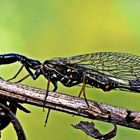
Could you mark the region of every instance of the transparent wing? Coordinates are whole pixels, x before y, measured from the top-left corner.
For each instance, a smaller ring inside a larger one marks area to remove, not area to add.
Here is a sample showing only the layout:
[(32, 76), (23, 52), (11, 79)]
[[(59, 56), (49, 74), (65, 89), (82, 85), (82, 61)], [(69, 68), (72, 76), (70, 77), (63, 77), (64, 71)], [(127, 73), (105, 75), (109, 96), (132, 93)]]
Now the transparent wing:
[(135, 55), (125, 53), (111, 52), (100, 52), (98, 53), (94, 53), (81, 55), (65, 58), (60, 58), (54, 59), (58, 62), (65, 65), (73, 65), (75, 64), (77, 68), (80, 67), (84, 69), (89, 71), (95, 73), (95, 71), (96, 71), (111, 78), (112, 80), (116, 81), (123, 82), (123, 83), (129, 80), (135, 80), (140, 81), (140, 57)]
[(117, 78), (127, 80), (139, 80), (140, 78), (140, 57), (138, 56), (125, 53), (111, 52), (98, 52), (100, 53), (95, 53), (80, 55), (67, 58), (62, 58), (64, 59), (59, 58), (59, 60), (63, 61), (63, 63), (68, 64), (75, 64), (85, 68), (90, 69), (90, 71), (95, 70), (96, 70), (106, 75), (109, 75), (115, 78)]
[(89, 75), (90, 73), (90, 77), (94, 79), (95, 74), (99, 74), (100, 75), (106, 79), (112, 79), (110, 80), (116, 82), (123, 88), (129, 88), (133, 90), (135, 89), (135, 90), (139, 92), (140, 86), (140, 57), (135, 55), (125, 53), (113, 52), (97, 52), (99, 53), (84, 54), (66, 58), (60, 58), (52, 59), (56, 62), (63, 65), (70, 66), (76, 69), (82, 68), (86, 73), (87, 71)]

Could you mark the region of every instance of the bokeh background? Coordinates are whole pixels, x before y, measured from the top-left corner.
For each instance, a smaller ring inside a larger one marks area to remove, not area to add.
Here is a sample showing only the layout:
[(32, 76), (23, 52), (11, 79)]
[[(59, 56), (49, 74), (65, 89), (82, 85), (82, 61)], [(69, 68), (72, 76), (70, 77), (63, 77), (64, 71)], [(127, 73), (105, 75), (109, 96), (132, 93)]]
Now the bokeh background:
[[(55, 57), (67, 57), (75, 55), (102, 51), (125, 52), (140, 55), (140, 1), (136, 0), (132, 1), (128, 0), (73, 0), (5, 0), (0, 0), (0, 54), (12, 52), (18, 53), (41, 61)], [(43, 127), (47, 111), (43, 112), (42, 108), (26, 105), (25, 105), (31, 112), (29, 115), (19, 110), (17, 115), (24, 128), (28, 140), (70, 140), (74, 139), (79, 140), (93, 140), (91, 138), (79, 130), (72, 128), (71, 124), (75, 124), (82, 120), (92, 121), (81, 117), (73, 116), (68, 114), (55, 111), (51, 112), (47, 126)], [(130, 92), (116, 91), (112, 91), (107, 94), (99, 89), (91, 88), (86, 90), (88, 98), (94, 100), (138, 111), (140, 111), (140, 95)], [(125, 139), (129, 140), (133, 139), (138, 140), (140, 139), (140, 131), (119, 126), (118, 127), (118, 132), (114, 140), (121, 140)], [(0, 66), (0, 74), (3, 78), (7, 79), (13, 76), (21, 66), (19, 63), (4, 66)], [(46, 89), (46, 80), (42, 77), (41, 77), (35, 81), (30, 78), (21, 83)], [(12, 125), (9, 125), (6, 129), (2, 131), (2, 140), (15, 140), (16, 136)], [(59, 84), (59, 91), (65, 93), (77, 96), (80, 89), (80, 87), (67, 88)], [(104, 133), (112, 129), (112, 125), (106, 123), (95, 121), (98, 128)], [(16, 81), (28, 73), (24, 70), (21, 75), (16, 79)]]

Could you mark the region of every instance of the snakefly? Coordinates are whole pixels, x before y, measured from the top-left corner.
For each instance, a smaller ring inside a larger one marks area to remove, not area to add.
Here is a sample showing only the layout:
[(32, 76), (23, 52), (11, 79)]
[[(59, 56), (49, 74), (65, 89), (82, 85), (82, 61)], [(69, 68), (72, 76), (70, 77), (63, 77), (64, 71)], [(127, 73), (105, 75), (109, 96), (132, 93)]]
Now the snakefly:
[[(13, 63), (19, 61), (22, 65), (22, 66), (18, 73), (12, 78), (10, 79), (13, 79), (19, 74), (23, 67), (25, 67), (29, 74), (34, 80), (36, 79), (41, 75), (43, 75), (48, 81), (52, 83), (54, 87), (53, 91), (56, 91), (58, 87), (56, 82), (61, 82), (64, 86), (71, 87), (83, 83), (83, 85), (80, 94), (84, 91), (85, 85), (102, 89), (104, 91), (109, 91), (113, 89), (125, 90), (137, 92), (140, 92), (140, 57), (135, 55), (125, 53), (113, 52), (96, 52), (98, 53), (93, 53), (80, 55), (64, 58), (59, 57), (54, 59), (46, 60), (42, 63), (40, 61), (36, 60), (30, 59), (22, 55), (10, 53), (8, 54), (4, 54), (0, 55), (0, 64), (8, 64)], [(34, 73), (29, 69), (33, 69), (35, 71)], [(49, 84), (48, 85), (47, 91), (48, 93)], [(21, 80), (23, 80), (28, 77), (26, 77)]]

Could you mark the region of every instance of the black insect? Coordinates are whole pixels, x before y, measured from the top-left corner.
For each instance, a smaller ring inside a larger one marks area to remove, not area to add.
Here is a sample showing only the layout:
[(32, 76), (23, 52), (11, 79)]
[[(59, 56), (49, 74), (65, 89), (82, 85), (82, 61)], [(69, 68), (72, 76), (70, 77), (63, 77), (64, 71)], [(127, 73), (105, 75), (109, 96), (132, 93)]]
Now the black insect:
[(92, 87), (100, 88), (104, 91), (109, 91), (113, 89), (126, 90), (138, 92), (140, 92), (140, 57), (138, 56), (125, 53), (111, 52), (100, 52), (98, 53), (94, 53), (81, 55), (65, 58), (57, 58), (49, 60), (44, 61), (36, 71), (33, 75), (37, 78), (39, 76), (43, 74), (45, 78), (49, 80), (54, 86), (53, 92), (54, 91), (56, 91), (58, 87), (57, 86), (57, 81), (61, 82), (64, 86), (70, 87), (83, 83), (83, 85), (89, 85)]
[[(16, 114), (17, 110), (17, 108), (18, 108), (23, 111), (27, 113), (30, 113), (30, 111), (25, 108), (16, 101), (10, 98), (4, 97), (0, 97), (0, 103), (3, 104), (3, 105), (11, 110), (13, 114)], [(4, 129), (4, 128), (8, 126), (8, 125), (11, 121), (10, 117), (9, 117), (5, 111), (4, 112), (2, 108), (0, 108), (0, 131)]]
[[(0, 108), (0, 115), (1, 113), (0, 118), (0, 131), (4, 129), (10, 122), (10, 120), (9, 116), (6, 115), (6, 112), (5, 114), (2, 108)], [(0, 99), (0, 103), (1, 103), (7, 107), (15, 114), (16, 114), (17, 108), (14, 104), (10, 103), (9, 102), (9, 106), (6, 99), (1, 97)]]
[[(60, 58), (62, 57), (52, 59), (50, 60), (45, 60), (42, 64), (40, 61), (36, 60), (30, 59), (22, 55), (16, 54), (10, 53), (12, 54), (4, 54), (0, 55), (0, 64), (8, 64), (13, 63), (19, 61), (22, 65), (22, 67), (16, 75), (12, 78), (10, 79), (14, 79), (19, 73), (23, 67), (25, 67), (29, 74), (34, 80), (36, 79), (41, 75), (42, 75), (49, 81), (54, 85), (54, 87), (53, 91), (56, 91), (58, 87), (56, 82), (61, 82), (64, 86), (71, 87), (83, 83), (83, 85), (88, 85), (92, 87), (100, 88), (104, 91), (109, 91), (113, 89), (127, 90), (131, 91), (140, 92), (140, 57), (135, 55), (125, 53), (111, 52), (97, 52), (99, 53), (84, 54), (66, 58)], [(30, 70), (34, 70), (36, 72), (34, 72)]]

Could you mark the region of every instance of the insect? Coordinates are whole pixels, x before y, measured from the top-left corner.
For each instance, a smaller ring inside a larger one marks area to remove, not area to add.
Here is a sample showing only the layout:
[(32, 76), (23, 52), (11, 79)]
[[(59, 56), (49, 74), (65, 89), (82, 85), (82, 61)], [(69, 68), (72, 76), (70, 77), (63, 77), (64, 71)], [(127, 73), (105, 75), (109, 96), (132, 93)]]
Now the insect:
[(125, 53), (111, 52), (101, 52), (97, 53), (87, 54), (75, 56), (67, 58), (61, 58), (50, 60), (45, 61), (44, 64), (45, 66), (49, 67), (51, 66), (54, 71), (55, 75), (51, 77), (53, 78), (51, 79), (55, 78), (63, 84), (63, 85), (68, 86), (73, 86), (81, 83), (84, 82), (89, 85), (93, 87), (100, 88), (105, 91), (109, 91), (113, 89), (128, 90), (133, 91), (140, 92), (140, 57), (138, 56)]
[[(138, 92), (140, 92), (140, 57), (135, 55), (125, 53), (113, 52), (98, 52), (96, 53), (86, 54), (74, 56), (66, 58), (62, 58), (60, 57), (48, 60), (45, 60), (42, 64), (40, 61), (36, 60), (30, 59), (22, 55), (10, 53), (8, 54), (4, 54), (0, 55), (0, 64), (8, 64), (13, 63), (19, 61), (22, 65), (22, 67), (18, 72), (12, 79), (16, 77), (24, 66), (26, 70), (27, 70), (29, 74), (34, 80), (36, 79), (41, 75), (43, 75), (48, 81), (52, 83), (54, 87), (53, 91), (56, 91), (58, 87), (56, 83), (61, 82), (64, 86), (71, 87), (83, 83), (84, 85), (88, 85), (92, 87), (100, 88), (104, 91), (109, 91), (113, 89), (126, 90)], [(30, 70), (32, 69), (36, 71), (34, 73)]]
[[(10, 118), (5, 114), (1, 108), (0, 109), (0, 114), (2, 114), (4, 115), (1, 115), (0, 120), (0, 130), (3, 130), (10, 122)], [(9, 108), (10, 108), (11, 111), (15, 114), (16, 114), (17, 108), (14, 104), (11, 103), (10, 102), (8, 106), (6, 99), (5, 101), (5, 98), (0, 98), (0, 103), (1, 103)]]
[[(23, 111), (27, 113), (30, 113), (30, 111), (25, 108), (17, 102), (14, 100), (9, 98), (9, 99), (5, 97), (0, 97), (0, 103), (4, 105), (5, 107), (9, 108), (12, 112), (12, 113), (16, 114), (17, 110), (17, 108), (18, 108)], [(0, 115), (1, 113), (0, 118), (0, 131), (4, 129), (4, 128), (8, 126), (8, 125), (11, 121), (10, 117), (4, 112), (2, 108), (0, 108)]]
[(36, 75), (33, 77), (37, 77), (42, 74), (43, 74), (45, 78), (49, 80), (54, 86), (53, 92), (54, 91), (56, 91), (58, 87), (57, 86), (57, 81), (61, 82), (64, 86), (71, 87), (82, 83), (85, 85), (89, 85), (92, 87), (100, 88), (104, 91), (109, 91), (113, 89), (126, 90), (131, 91), (140, 92), (140, 57), (135, 55), (125, 53), (113, 52), (97, 52), (99, 53), (94, 53), (81, 55), (65, 58), (57, 58), (49, 60), (44, 61), (36, 71), (33, 75)]

